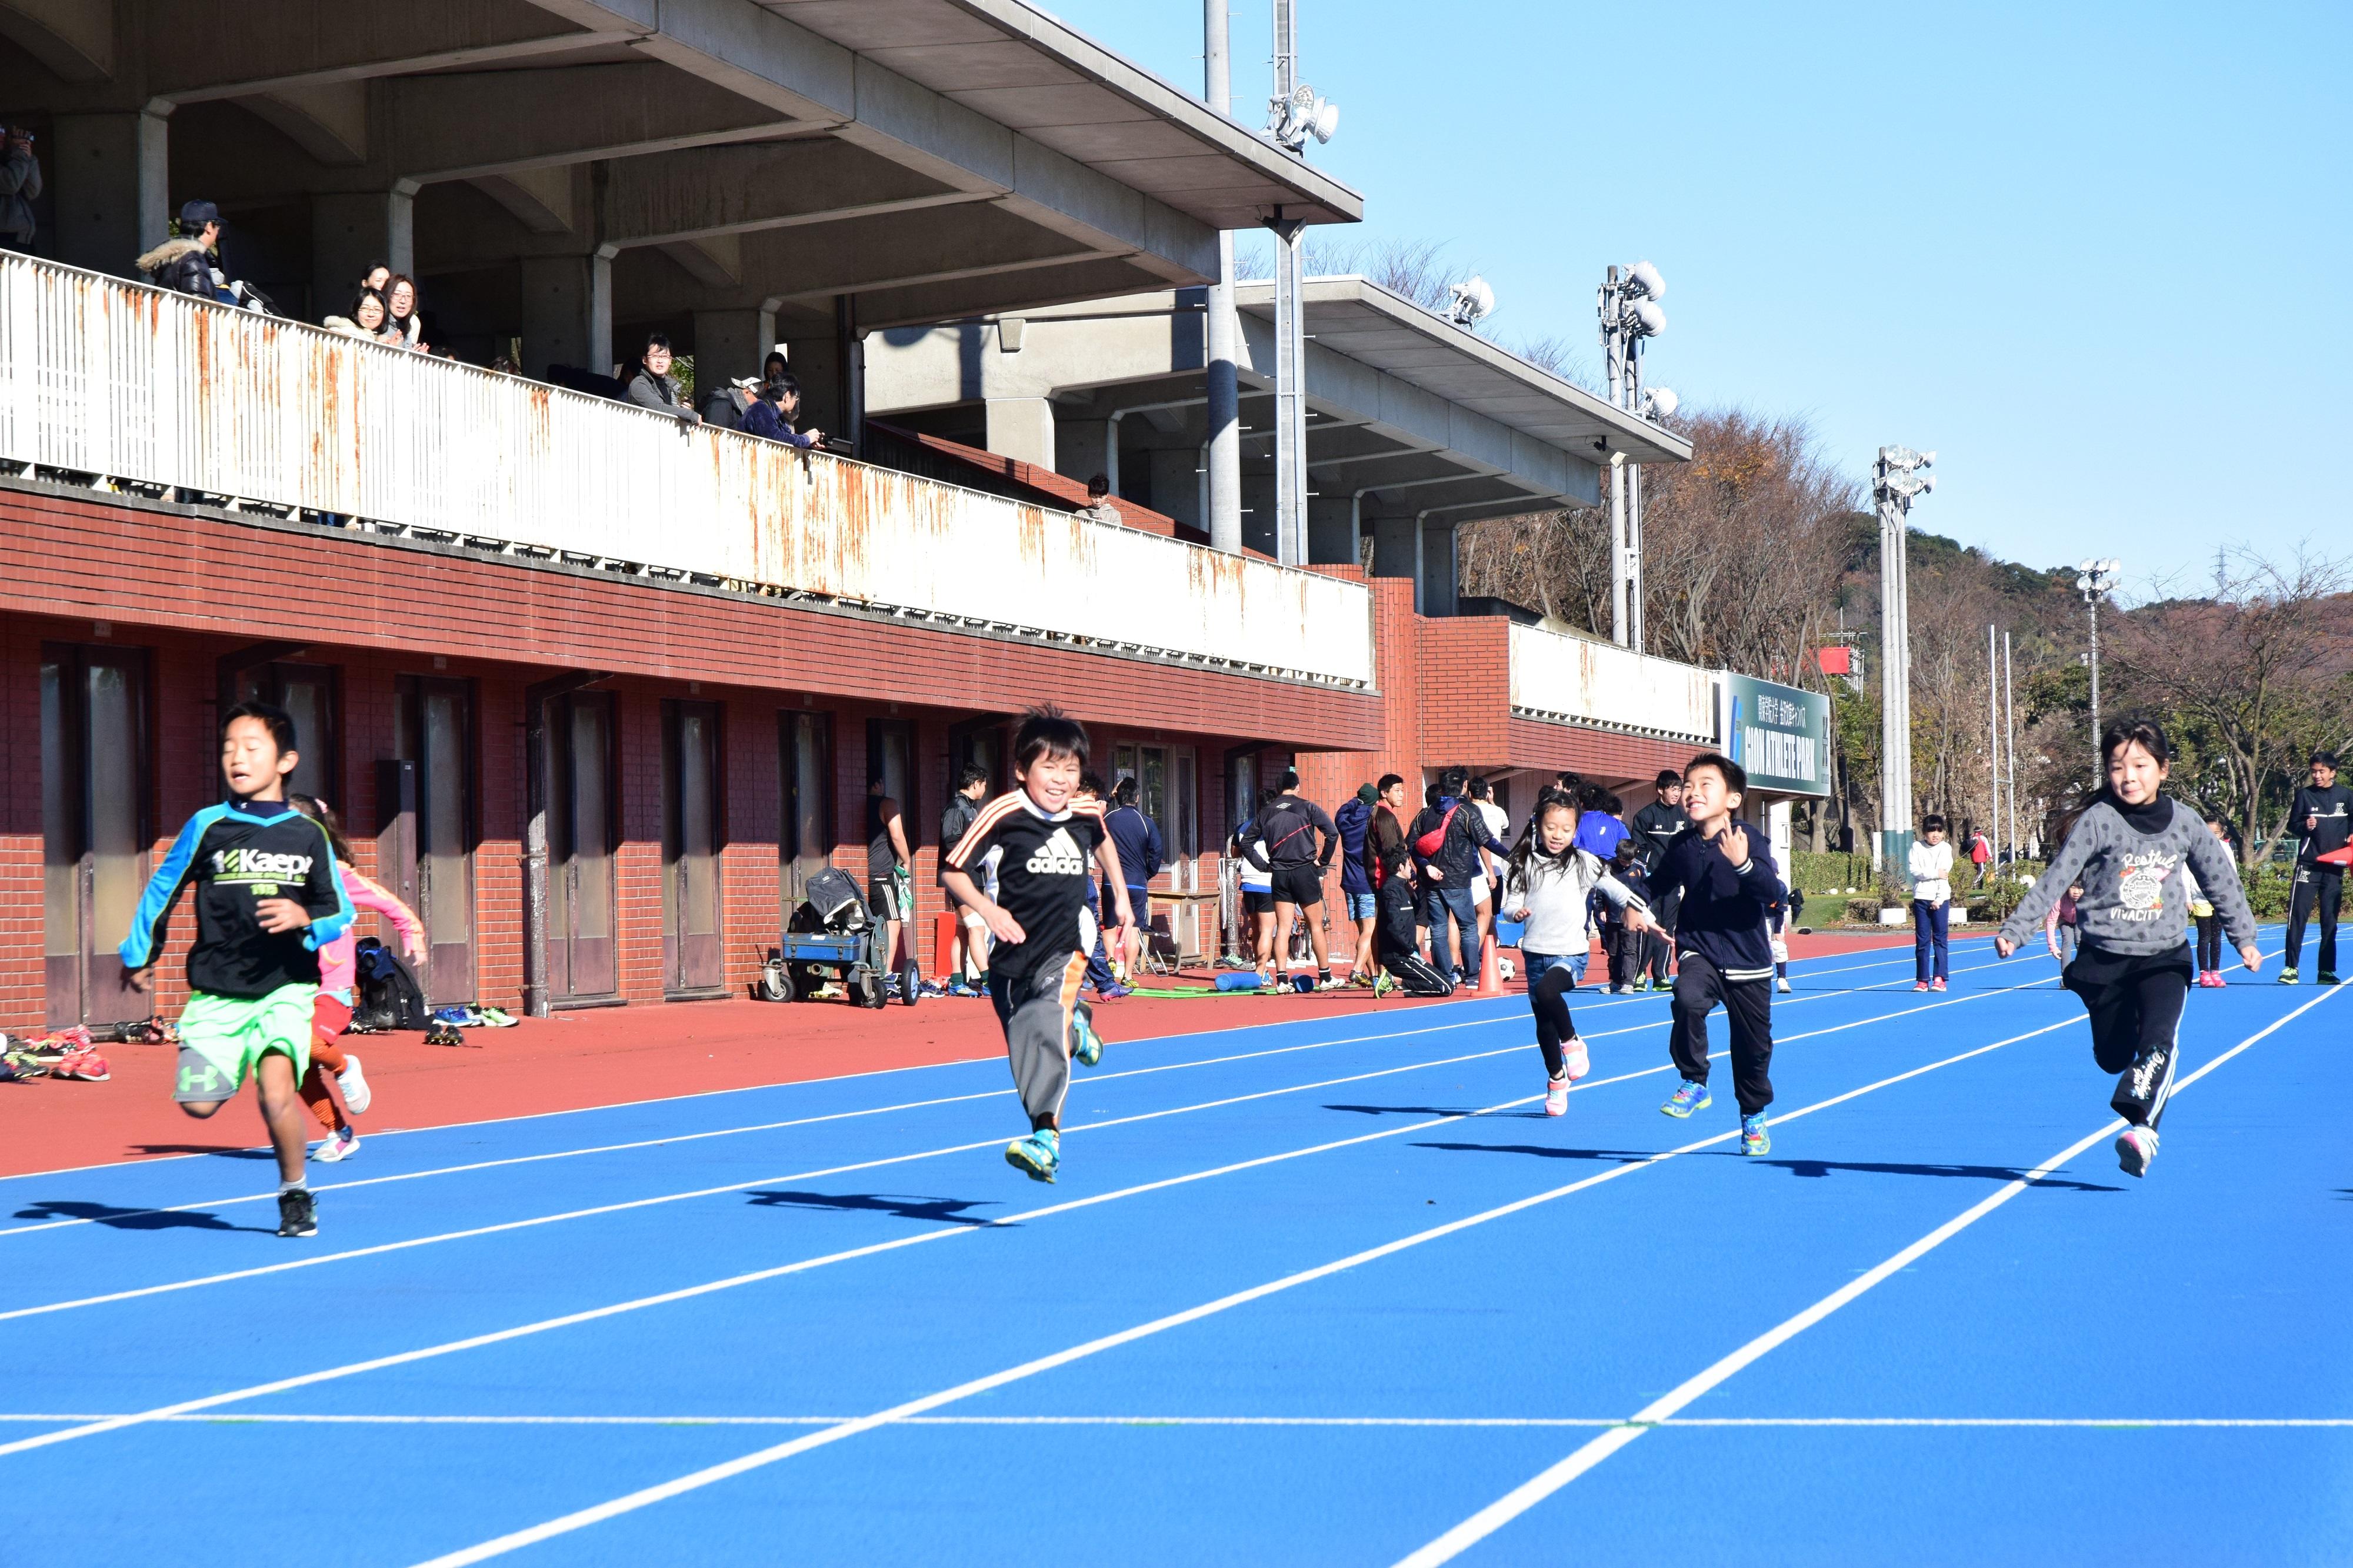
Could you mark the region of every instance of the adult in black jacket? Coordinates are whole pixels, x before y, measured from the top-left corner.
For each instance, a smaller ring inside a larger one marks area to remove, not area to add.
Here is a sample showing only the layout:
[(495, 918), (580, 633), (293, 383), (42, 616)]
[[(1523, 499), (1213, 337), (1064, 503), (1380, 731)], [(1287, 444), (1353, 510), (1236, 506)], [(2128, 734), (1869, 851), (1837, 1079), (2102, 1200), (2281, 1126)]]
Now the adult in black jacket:
[(1414, 859), (1401, 816), (1407, 803), (1405, 782), (1399, 774), (1383, 774), (1377, 786), (1378, 803), (1372, 808), (1363, 850), (1365, 873), (1376, 894), (1377, 955), (1382, 973), (1376, 983), (1376, 994), (1385, 994), (1392, 982), (1402, 984), (1410, 995), (1449, 996), (1455, 987), (1450, 978), (1420, 956), (1415, 919)]
[[(1646, 874), (1659, 866), (1668, 845), (1691, 827), (1691, 818), (1683, 807), (1683, 777), (1672, 770), (1662, 770), (1655, 776), (1656, 799), (1635, 813), (1630, 825), (1631, 839), (1637, 843)], [(1681, 896), (1678, 891), (1670, 900), (1651, 906), (1661, 931), (1645, 939), (1645, 982), (1662, 989), (1668, 984), (1671, 942), (1665, 934), (1673, 931)]]
[(2295, 792), (2289, 817), (2290, 829), (2298, 838), (2281, 983), (2296, 984), (2306, 926), (2316, 912), (2320, 923), (2316, 978), (2322, 984), (2337, 984), (2337, 933), (2344, 880), (2344, 867), (2318, 861), (2321, 855), (2344, 849), (2353, 830), (2353, 793), (2338, 782), (2335, 753), (2316, 751), (2310, 759), (2310, 783)]
[(1786, 896), (1765, 838), (1736, 816), (1746, 785), (1745, 770), (1726, 757), (1705, 752), (1684, 769), (1685, 798), (1694, 826), (1670, 844), (1649, 880), (1653, 901), (1680, 890), (1683, 900), (1674, 939), (1679, 962), (1673, 994), (1671, 1056), (1683, 1080), (1662, 1109), (1678, 1119), (1710, 1104), (1706, 1016), (1721, 1001), (1727, 1015), (1735, 1086), (1742, 1115), (1742, 1151), (1748, 1155), (1765, 1154), (1771, 1145), (1763, 1111), (1772, 1100), (1770, 1007), (1775, 970), (1767, 921)]
[(208, 300), (219, 299), (213, 274), (213, 256), (222, 230), (216, 205), (209, 201), (192, 200), (183, 205), (180, 216), (181, 234), (137, 258), (136, 267), (158, 287)]
[[(1245, 856), (1271, 877), (1278, 962), (1284, 956), (1293, 922), (1299, 914), (1321, 905), (1323, 879), (1340, 843), (1337, 828), (1321, 806), (1297, 795), (1297, 773), (1286, 773), (1281, 791), (1238, 833)], [(1320, 920), (1306, 921), (1320, 986), (1332, 986), (1326, 938)]]
[[(1479, 852), (1482, 847), (1499, 857), (1508, 857), (1509, 848), (1495, 838), (1466, 792), (1468, 774), (1462, 768), (1450, 768), (1442, 773), (1429, 805), (1417, 816), (1409, 831), (1421, 879), (1424, 913), (1431, 931), (1431, 960), (1441, 972), (1451, 969), (1458, 983), (1477, 973), (1479, 916), (1471, 884), (1484, 872)], [(1450, 914), (1456, 927), (1456, 955), (1450, 963), (1447, 935)], [(1434, 846), (1426, 851), (1422, 847), (1426, 840)]]

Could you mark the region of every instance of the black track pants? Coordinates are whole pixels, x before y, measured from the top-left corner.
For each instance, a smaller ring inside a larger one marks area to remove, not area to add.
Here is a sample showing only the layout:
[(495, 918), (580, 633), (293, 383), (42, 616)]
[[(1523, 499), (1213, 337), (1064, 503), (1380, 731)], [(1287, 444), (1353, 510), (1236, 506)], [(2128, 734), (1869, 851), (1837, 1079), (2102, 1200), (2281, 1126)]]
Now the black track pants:
[(2284, 960), (2284, 970), (2293, 973), (2299, 964), (2306, 924), (2316, 912), (2320, 926), (2317, 956), (2318, 971), (2337, 973), (2337, 932), (2344, 879), (2342, 870), (2308, 865), (2296, 867), (2292, 893)]
[(1442, 996), (1451, 995), (1455, 986), (1448, 975), (1419, 956), (1412, 893), (1401, 881), (1392, 880), (1377, 891), (1376, 947), (1380, 964), (1410, 995)]
[(1727, 1017), (1736, 1094), (1743, 1115), (1754, 1114), (1770, 1104), (1774, 1097), (1769, 1077), (1772, 1043), (1770, 1014), (1772, 980), (1726, 981), (1714, 964), (1701, 955), (1687, 951), (1680, 955), (1671, 1006), (1672, 1024), (1671, 1055), (1684, 1080), (1704, 1084), (1709, 1075), (1707, 1015), (1720, 1001)]
[(1635, 932), (1621, 925), (1613, 924), (1604, 927), (1603, 943), (1608, 964), (1608, 977), (1610, 984), (1619, 987), (1631, 987), (1641, 972), (1644, 944), (1649, 939), (1647, 933)]
[(2181, 949), (2168, 953), (2144, 956), (2109, 954), (2088, 949), (2067, 971), (2063, 982), (2085, 1005), (2093, 1034), (2094, 1060), (2102, 1071), (2119, 1075), (2111, 1107), (2127, 1122), (2156, 1129), (2162, 1115), (2178, 1070), (2178, 1034), (2189, 979)]
[(1557, 1079), (1563, 1071), (1563, 1043), (1576, 1035), (1572, 1015), (1566, 997), (1575, 986), (1575, 977), (1567, 964), (1554, 964), (1530, 985), (1527, 994), (1535, 1023), (1537, 1040), (1548, 1076)]

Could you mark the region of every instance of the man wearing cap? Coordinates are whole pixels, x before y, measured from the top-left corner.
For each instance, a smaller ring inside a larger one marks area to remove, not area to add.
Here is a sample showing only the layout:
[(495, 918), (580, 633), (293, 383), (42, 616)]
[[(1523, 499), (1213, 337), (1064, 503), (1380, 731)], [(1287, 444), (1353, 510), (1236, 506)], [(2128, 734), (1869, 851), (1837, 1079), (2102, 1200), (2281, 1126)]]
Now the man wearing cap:
[[(180, 210), (180, 235), (138, 258), (136, 266), (155, 286), (209, 300), (224, 300), (224, 292), (216, 285), (212, 257), (222, 229), (216, 205), (209, 201), (190, 199)], [(235, 302), (232, 296), (224, 302)]]

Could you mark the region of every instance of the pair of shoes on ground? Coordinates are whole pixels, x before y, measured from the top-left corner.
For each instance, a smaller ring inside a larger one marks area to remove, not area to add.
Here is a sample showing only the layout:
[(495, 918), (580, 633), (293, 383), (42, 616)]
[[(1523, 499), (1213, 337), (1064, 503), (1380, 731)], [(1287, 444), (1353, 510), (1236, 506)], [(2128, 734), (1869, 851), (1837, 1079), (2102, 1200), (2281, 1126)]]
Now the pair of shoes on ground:
[[(1661, 1107), (1662, 1113), (1676, 1119), (1684, 1119), (1712, 1104), (1712, 1097), (1706, 1084), (1684, 1080)], [(1766, 1114), (1761, 1110), (1741, 1116), (1741, 1153), (1749, 1156), (1763, 1155), (1770, 1151), (1769, 1127)]]
[(2228, 982), (2221, 970), (2200, 971), (2197, 983), (2200, 988), (2226, 988)]
[(1913, 990), (1916, 993), (1941, 992), (1947, 990), (1947, 981), (1940, 977), (1931, 981), (1920, 981), (1915, 983)]
[[(2339, 976), (2334, 971), (2321, 970), (2316, 973), (2315, 984), (2332, 987), (2340, 984)], [(2284, 985), (2295, 985), (2301, 983), (2297, 971), (2292, 968), (2284, 969), (2277, 984)], [(2214, 972), (2219, 981), (2220, 972)]]
[(70, 1080), (108, 1081), (111, 1073), (107, 1060), (88, 1043), (85, 1031), (71, 1031), (86, 1037), (79, 1040), (52, 1036), (10, 1044), (0, 1035), (0, 1082), (25, 1081), (49, 1077)]

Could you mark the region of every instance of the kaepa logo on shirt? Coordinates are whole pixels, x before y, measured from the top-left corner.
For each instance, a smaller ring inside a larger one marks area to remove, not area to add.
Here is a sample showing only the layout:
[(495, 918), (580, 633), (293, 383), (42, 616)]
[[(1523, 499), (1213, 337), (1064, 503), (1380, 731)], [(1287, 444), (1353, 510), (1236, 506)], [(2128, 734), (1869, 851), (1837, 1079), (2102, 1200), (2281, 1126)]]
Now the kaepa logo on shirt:
[(1027, 863), (1027, 870), (1033, 875), (1085, 876), (1086, 872), (1086, 858), (1065, 828), (1057, 828), (1053, 835), (1033, 853)]
[(313, 858), (306, 855), (263, 852), (245, 847), (216, 851), (212, 857), (215, 877), (230, 880), (303, 881), (307, 877)]

